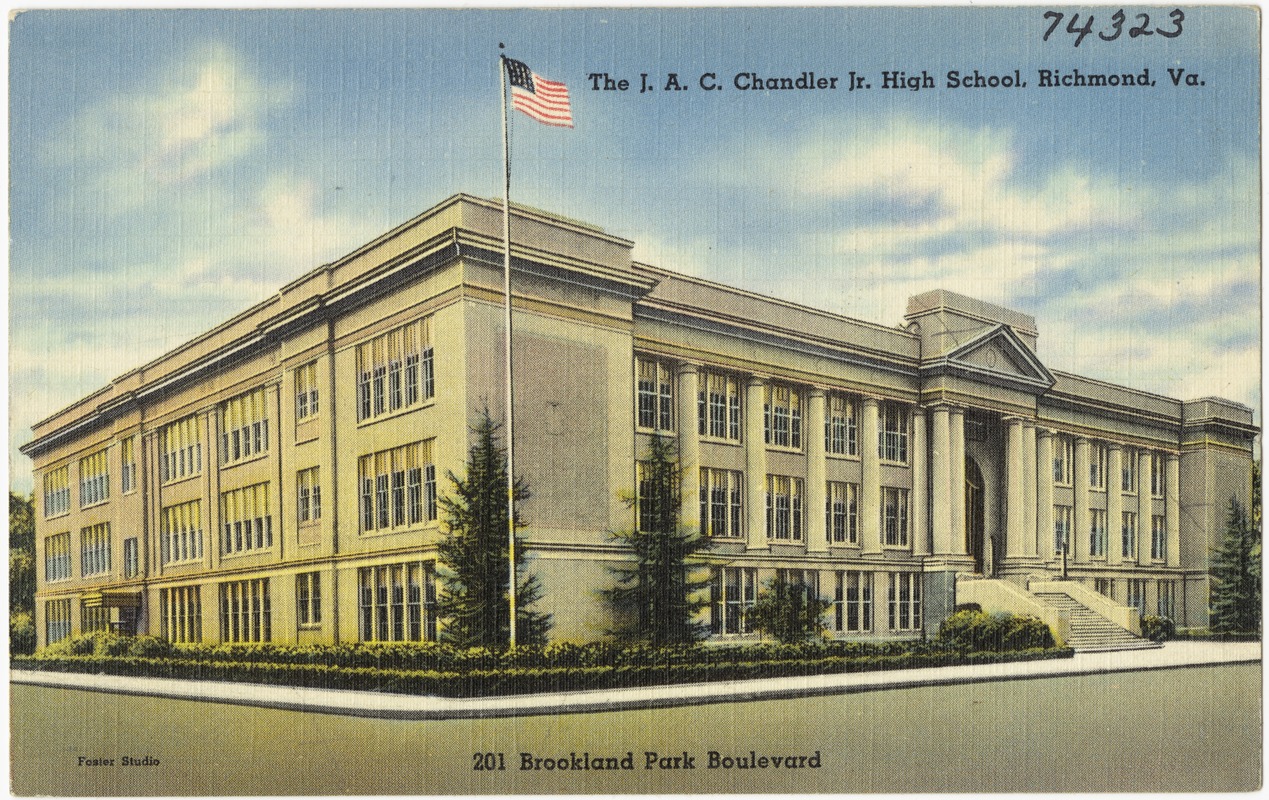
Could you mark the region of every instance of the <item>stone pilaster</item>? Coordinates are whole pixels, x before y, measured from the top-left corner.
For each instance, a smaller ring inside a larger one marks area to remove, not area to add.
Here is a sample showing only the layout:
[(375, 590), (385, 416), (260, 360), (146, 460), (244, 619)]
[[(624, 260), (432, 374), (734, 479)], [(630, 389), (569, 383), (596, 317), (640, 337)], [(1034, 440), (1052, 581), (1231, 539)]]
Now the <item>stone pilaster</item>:
[(862, 416), (860, 437), (861, 479), (859, 494), (859, 525), (862, 553), (882, 553), (881, 536), (881, 499), (879, 449), (879, 401), (875, 398), (864, 398), (862, 405)]
[(677, 367), (675, 420), (681, 477), (682, 515), (685, 521), (699, 520), (700, 461), (700, 439), (698, 429), (697, 399), (699, 391), (697, 366), (681, 362)]
[(1165, 479), (1165, 524), (1167, 539), (1166, 563), (1168, 567), (1181, 567), (1180, 556), (1180, 494), (1179, 471), (1179, 455), (1170, 453), (1166, 456)]
[(1022, 554), (1025, 522), (1025, 493), (1023, 487), (1023, 469), (1024, 451), (1022, 439), (1022, 419), (1008, 416), (1004, 421), (1006, 425), (1005, 472), (1006, 514), (1005, 557), (1015, 557)]
[(1150, 488), (1150, 478), (1151, 456), (1149, 450), (1137, 450), (1137, 502), (1138, 524), (1138, 565), (1147, 566), (1152, 563), (1152, 554), (1153, 540), (1152, 533), (1153, 511)]
[(965, 455), (964, 432), (964, 409), (954, 406), (950, 413), (950, 445), (951, 457), (949, 489), (952, 503), (952, 533), (951, 540), (955, 554), (964, 555), (968, 553), (966, 525), (965, 492)]
[(1036, 506), (1037, 532), (1039, 548), (1038, 553), (1045, 560), (1051, 560), (1058, 556), (1054, 549), (1053, 489), (1053, 432), (1046, 429), (1039, 429), (1037, 433), (1037, 457)]
[(934, 553), (941, 555), (955, 554), (952, 543), (951, 462), (950, 429), (950, 413), (948, 407), (939, 405), (932, 410), (932, 443), (930, 457), (931, 489), (931, 527)]
[(1082, 437), (1077, 437), (1074, 444), (1074, 469), (1073, 474), (1074, 500), (1071, 539), (1071, 560), (1077, 563), (1089, 563), (1089, 534), (1090, 530), (1089, 507), (1089, 484), (1090, 444), (1088, 440)]
[(826, 392), (820, 388), (813, 388), (808, 392), (807, 422), (804, 434), (807, 458), (806, 509), (807, 549), (808, 553), (828, 553), (828, 536), (825, 513), (827, 497), (825, 432), (826, 410)]
[(748, 381), (744, 412), (744, 423), (746, 470), (747, 547), (751, 550), (769, 550), (767, 537), (766, 520), (767, 464), (764, 430), (764, 383), (760, 378), (754, 377)]
[(1023, 443), (1023, 462), (1024, 522), (1023, 555), (1034, 560), (1038, 555), (1037, 544), (1038, 539), (1036, 506), (1037, 492), (1037, 470), (1036, 429), (1033, 420), (1024, 420), (1022, 429)]
[(1107, 564), (1117, 565), (1122, 563), (1123, 504), (1122, 487), (1122, 448), (1117, 444), (1112, 443), (1107, 445), (1108, 455), (1108, 466), (1106, 478), (1107, 502), (1107, 533), (1108, 537), (1107, 554)]
[(912, 484), (911, 507), (910, 517), (912, 528), (913, 553), (918, 556), (930, 553), (929, 540), (927, 482), (928, 459), (926, 441), (926, 417), (924, 409), (918, 407), (913, 409), (913, 439), (910, 451)]

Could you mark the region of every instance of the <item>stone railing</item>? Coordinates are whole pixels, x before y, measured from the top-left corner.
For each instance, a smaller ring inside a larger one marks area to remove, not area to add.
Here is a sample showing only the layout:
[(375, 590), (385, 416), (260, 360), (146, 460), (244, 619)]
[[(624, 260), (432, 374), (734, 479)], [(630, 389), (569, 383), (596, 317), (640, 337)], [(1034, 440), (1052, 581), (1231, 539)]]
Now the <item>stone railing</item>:
[(1018, 615), (1026, 615), (1037, 617), (1050, 627), (1059, 646), (1069, 641), (1071, 633), (1069, 614), (1050, 606), (1020, 587), (1005, 580), (991, 579), (960, 579), (956, 586), (956, 604), (976, 603), (986, 612), (1002, 611)]

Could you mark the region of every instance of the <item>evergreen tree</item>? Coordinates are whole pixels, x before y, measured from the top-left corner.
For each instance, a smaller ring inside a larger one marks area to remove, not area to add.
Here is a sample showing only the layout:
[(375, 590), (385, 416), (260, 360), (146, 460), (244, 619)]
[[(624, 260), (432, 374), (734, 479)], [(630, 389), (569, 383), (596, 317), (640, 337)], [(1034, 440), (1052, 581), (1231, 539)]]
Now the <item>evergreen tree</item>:
[(1231, 500), (1226, 527), (1220, 545), (1213, 553), (1211, 561), (1210, 625), (1213, 632), (1259, 632), (1261, 620), (1261, 547), (1242, 504), (1234, 496)]
[[(498, 442), (498, 427), (485, 408), (474, 430), (475, 441), (470, 448), (464, 480), (448, 473), (454, 494), (439, 498), (446, 535), (439, 543), (442, 585), (438, 600), (438, 614), (446, 623), (442, 633), (443, 640), (464, 647), (506, 648), (510, 640), (508, 516), (506, 454)], [(517, 589), (517, 644), (544, 644), (551, 622), (550, 616), (528, 610), (542, 594), (536, 576), (522, 577), (525, 551), (521, 538), (516, 538)], [(515, 479), (514, 497), (517, 504), (531, 496), (522, 479)], [(526, 526), (516, 507), (515, 528)]]
[(700, 597), (709, 580), (693, 580), (693, 572), (700, 569), (692, 558), (712, 547), (711, 541), (681, 524), (680, 474), (673, 441), (660, 436), (653, 436), (647, 459), (639, 464), (639, 484), (636, 497), (626, 499), (626, 504), (636, 510), (635, 530), (615, 533), (612, 537), (633, 550), (634, 560), (610, 568), (616, 578), (616, 586), (604, 592), (616, 622), (613, 633), (620, 638), (644, 641), (655, 646), (693, 642), (700, 638), (705, 628), (694, 617), (708, 602)]
[(811, 587), (802, 583), (790, 583), (781, 578), (776, 578), (768, 583), (746, 615), (749, 626), (784, 643), (795, 643), (819, 636), (824, 630), (822, 616), (830, 605), (811, 591)]
[(35, 563), (35, 543), (33, 498), (21, 496), (10, 491), (9, 530), (10, 649), (13, 654), (30, 653), (34, 651), (36, 638), (33, 617), (36, 576)]

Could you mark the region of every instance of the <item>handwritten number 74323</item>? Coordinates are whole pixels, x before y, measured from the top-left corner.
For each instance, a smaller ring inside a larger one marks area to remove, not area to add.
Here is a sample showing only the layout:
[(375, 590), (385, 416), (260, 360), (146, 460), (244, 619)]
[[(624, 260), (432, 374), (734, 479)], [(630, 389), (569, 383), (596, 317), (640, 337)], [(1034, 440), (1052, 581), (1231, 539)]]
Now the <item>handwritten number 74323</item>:
[[(1170, 26), (1166, 28), (1162, 26), (1152, 28), (1149, 13), (1137, 13), (1134, 17), (1136, 24), (1130, 26), (1127, 32), (1130, 39), (1146, 36), (1158, 35), (1165, 38), (1175, 38), (1181, 35), (1185, 14), (1179, 9), (1175, 9), (1169, 13)], [(1091, 14), (1084, 16), (1082, 22), (1080, 13), (1071, 14), (1064, 31), (1074, 37), (1073, 47), (1079, 47), (1086, 37), (1092, 34), (1095, 28), (1095, 17)], [(1096, 33), (1102, 41), (1113, 41), (1120, 38), (1128, 19), (1123, 9), (1119, 9), (1111, 17), (1110, 24)], [(1044, 11), (1043, 18), (1051, 21), (1043, 36), (1043, 41), (1048, 41), (1066, 17), (1061, 11)]]

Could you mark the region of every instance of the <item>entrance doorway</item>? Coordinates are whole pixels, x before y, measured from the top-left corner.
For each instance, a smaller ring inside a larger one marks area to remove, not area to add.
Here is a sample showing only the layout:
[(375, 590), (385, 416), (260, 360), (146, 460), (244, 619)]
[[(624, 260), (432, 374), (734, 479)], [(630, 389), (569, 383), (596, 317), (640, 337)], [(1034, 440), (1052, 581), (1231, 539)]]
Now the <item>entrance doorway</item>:
[(966, 551), (974, 560), (975, 572), (979, 574), (987, 574), (987, 561), (985, 543), (985, 517), (983, 483), (983, 476), (976, 462), (970, 457), (965, 458), (965, 515)]

